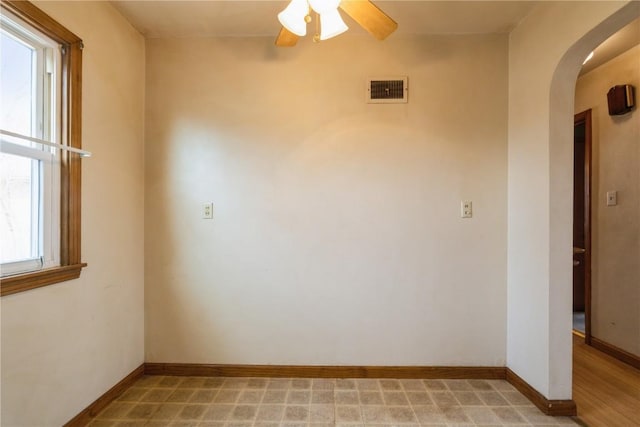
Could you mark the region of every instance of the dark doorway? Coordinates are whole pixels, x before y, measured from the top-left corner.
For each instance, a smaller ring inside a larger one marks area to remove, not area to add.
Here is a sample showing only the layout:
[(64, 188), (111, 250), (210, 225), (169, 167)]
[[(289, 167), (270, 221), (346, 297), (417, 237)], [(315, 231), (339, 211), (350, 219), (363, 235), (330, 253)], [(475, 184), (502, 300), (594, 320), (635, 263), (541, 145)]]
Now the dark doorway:
[(573, 222), (573, 297), (574, 329), (584, 334), (586, 342), (590, 343), (591, 333), (591, 309), (590, 305), (591, 299), (591, 168), (591, 109), (575, 115), (574, 121), (574, 199)]

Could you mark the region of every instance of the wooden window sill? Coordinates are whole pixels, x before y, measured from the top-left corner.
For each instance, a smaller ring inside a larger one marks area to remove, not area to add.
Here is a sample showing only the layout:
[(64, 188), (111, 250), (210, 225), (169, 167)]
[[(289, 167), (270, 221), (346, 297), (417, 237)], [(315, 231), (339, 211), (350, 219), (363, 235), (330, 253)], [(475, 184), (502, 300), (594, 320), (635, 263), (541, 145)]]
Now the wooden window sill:
[(56, 267), (39, 271), (8, 276), (0, 279), (0, 296), (4, 296), (22, 292), (29, 290), (79, 278), (82, 268), (87, 267), (86, 263), (69, 265)]

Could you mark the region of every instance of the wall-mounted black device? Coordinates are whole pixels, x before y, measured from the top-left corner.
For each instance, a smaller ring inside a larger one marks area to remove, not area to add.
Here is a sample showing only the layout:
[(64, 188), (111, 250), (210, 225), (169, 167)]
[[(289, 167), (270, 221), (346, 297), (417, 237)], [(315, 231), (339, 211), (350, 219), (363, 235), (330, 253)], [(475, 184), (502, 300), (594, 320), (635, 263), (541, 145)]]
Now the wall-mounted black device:
[(609, 115), (622, 115), (627, 113), (634, 109), (635, 104), (634, 91), (634, 87), (631, 85), (616, 85), (610, 89), (607, 95)]

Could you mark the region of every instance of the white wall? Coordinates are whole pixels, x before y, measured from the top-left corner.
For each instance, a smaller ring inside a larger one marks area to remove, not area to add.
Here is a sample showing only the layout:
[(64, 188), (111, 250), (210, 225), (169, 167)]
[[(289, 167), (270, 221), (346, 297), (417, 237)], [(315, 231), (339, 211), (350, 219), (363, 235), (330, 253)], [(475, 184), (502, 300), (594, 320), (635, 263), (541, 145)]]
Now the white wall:
[[(592, 335), (629, 352), (640, 356), (640, 123), (638, 109), (623, 116), (609, 116), (606, 93), (613, 85), (630, 84), (640, 90), (640, 44), (610, 61), (582, 76), (577, 81), (575, 101), (576, 113), (592, 108), (592, 187)], [(613, 190), (618, 192), (618, 206), (606, 206), (606, 193)]]
[[(391, 38), (381, 44), (370, 37), (345, 35), (317, 46), (304, 40), (294, 49), (276, 49), (271, 38), (147, 40), (147, 67), (145, 267), (146, 361), (156, 362), (279, 364), (429, 365), (504, 366), (506, 326), (506, 186), (507, 35)], [(369, 105), (364, 102), (366, 77), (409, 75), (409, 103), (404, 105)], [(460, 219), (460, 200), (474, 200), (474, 219)], [(207, 200), (215, 204), (213, 220), (201, 220), (200, 205)]]
[(83, 271), (80, 279), (1, 298), (2, 388), (2, 426), (51, 426), (64, 424), (144, 361), (143, 276), (144, 164), (143, 160), (144, 80), (144, 39), (106, 2), (46, 2), (35, 4), (83, 39), (83, 147), (93, 152), (93, 157), (83, 160), (82, 259), (89, 264)]
[(638, 3), (618, 2), (541, 2), (510, 35), (509, 45), (508, 240), (508, 326), (507, 365), (546, 397), (552, 399), (567, 399), (571, 397), (571, 378), (572, 158), (573, 106), (575, 83), (582, 61), (588, 53), (611, 34), (638, 15)]

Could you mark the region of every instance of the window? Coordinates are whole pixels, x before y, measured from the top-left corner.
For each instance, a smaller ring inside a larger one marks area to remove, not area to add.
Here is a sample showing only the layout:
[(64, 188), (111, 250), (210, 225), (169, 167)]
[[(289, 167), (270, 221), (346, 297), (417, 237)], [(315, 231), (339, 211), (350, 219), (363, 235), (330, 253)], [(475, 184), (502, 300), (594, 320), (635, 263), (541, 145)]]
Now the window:
[(80, 155), (80, 128), (81, 40), (27, 1), (3, 1), (0, 22), (0, 99), (2, 106), (0, 118), (0, 283), (2, 296), (79, 277), (82, 266), (80, 255)]
[(2, 25), (0, 31), (0, 90), (3, 108), (0, 112), (0, 129), (7, 131), (1, 135), (3, 144), (0, 153), (0, 233), (2, 237), (0, 249), (3, 276), (59, 266), (59, 204), (53, 202), (59, 199), (60, 180), (59, 175), (60, 158), (58, 149), (49, 147), (10, 134), (21, 135), (56, 142), (59, 125), (60, 49), (52, 40), (30, 28), (20, 24), (5, 13), (0, 19)]

